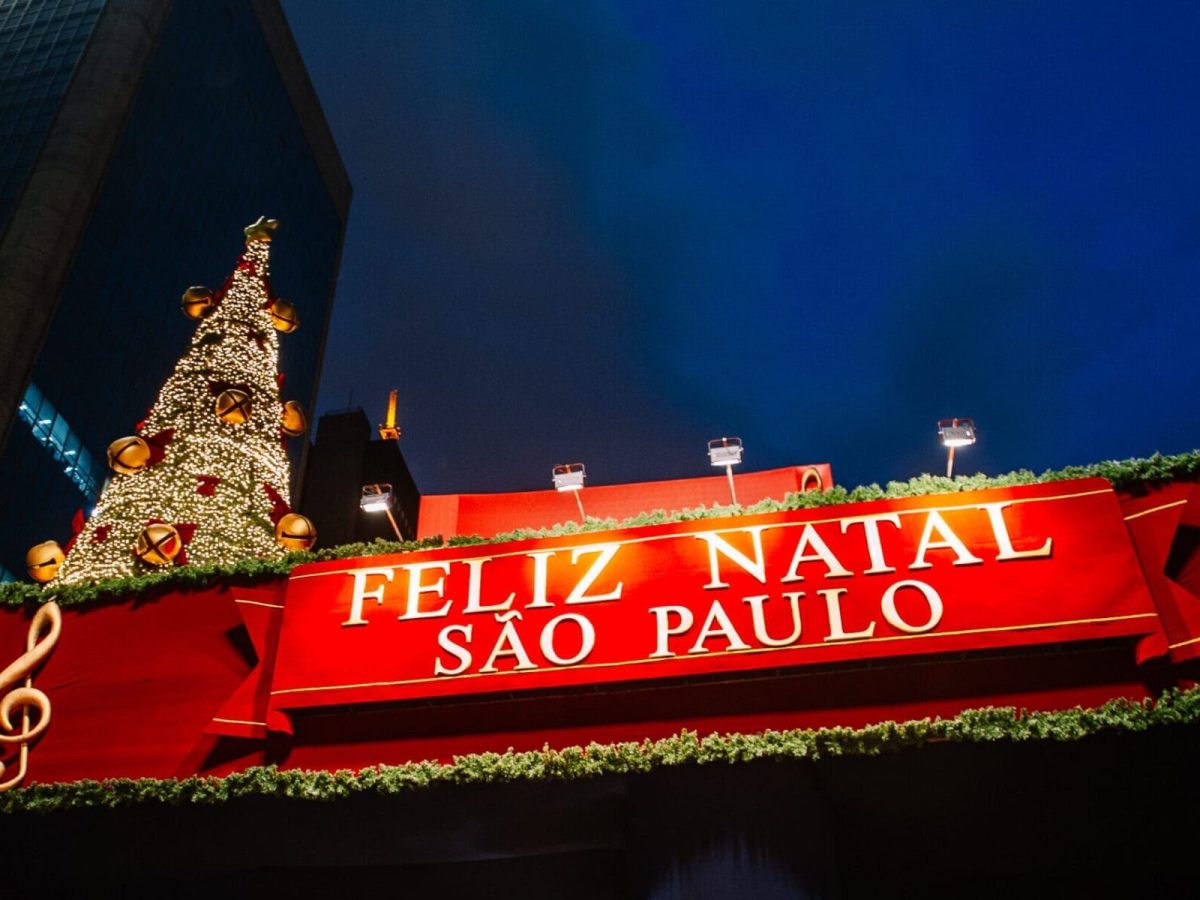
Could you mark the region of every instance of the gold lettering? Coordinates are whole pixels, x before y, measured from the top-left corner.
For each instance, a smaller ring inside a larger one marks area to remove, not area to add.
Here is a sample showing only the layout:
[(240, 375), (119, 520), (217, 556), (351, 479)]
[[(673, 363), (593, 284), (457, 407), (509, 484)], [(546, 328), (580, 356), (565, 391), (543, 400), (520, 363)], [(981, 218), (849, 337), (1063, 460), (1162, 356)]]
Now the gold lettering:
[(709, 557), (711, 580), (703, 588), (707, 590), (725, 588), (730, 586), (720, 580), (718, 554), (725, 556), (751, 575), (760, 583), (766, 583), (765, 561), (763, 557), (761, 534), (766, 526), (755, 526), (739, 530), (750, 534), (754, 549), (754, 559), (751, 559), (729, 543), (716, 532), (703, 532), (695, 535), (695, 539), (700, 539), (706, 541)]
[(481, 601), (482, 571), (484, 564), (491, 561), (491, 558), (477, 558), (464, 560), (469, 569), (468, 597), (463, 613), (496, 612), (508, 609), (512, 604), (515, 598), (515, 593), (510, 593), (507, 599), (501, 603), (483, 605)]
[[(428, 562), (399, 566), (409, 572), (409, 587), (405, 612), (398, 617), (400, 620), (446, 616), (453, 601), (449, 600), (438, 609), (430, 611), (421, 611), (420, 607), (421, 593), (432, 593), (439, 597), (444, 597), (445, 576), (449, 573), (450, 564), (447, 560), (440, 562)], [(443, 577), (438, 578), (435, 583), (423, 586), (421, 575), (428, 570), (437, 570), (443, 572)]]
[[(919, 542), (915, 561), (907, 568), (911, 570), (931, 568), (932, 564), (925, 560), (926, 553), (931, 549), (951, 549), (957, 557), (952, 565), (965, 565), (982, 564), (982, 559), (971, 554), (960, 538), (951, 530), (949, 526), (936, 510), (930, 510)], [(942, 540), (930, 540), (936, 530)]]
[[(827, 578), (850, 577), (852, 573), (844, 568), (819, 535), (812, 524), (806, 524), (796, 547), (788, 573), (780, 580), (784, 583), (802, 581), (804, 577), (798, 573), (798, 567), (803, 562), (822, 561), (827, 568)], [(803, 552), (810, 547), (814, 552), (809, 555)]]
[(721, 636), (727, 641), (730, 650), (741, 650), (750, 649), (748, 645), (741, 639), (719, 601), (714, 600), (695, 643), (689, 651), (689, 655), (709, 652), (708, 648), (704, 647), (704, 642), (714, 636)]
[(349, 626), (368, 625), (367, 621), (363, 616), (363, 605), (365, 599), (375, 599), (378, 605), (382, 605), (384, 588), (383, 584), (369, 592), (365, 590), (366, 579), (371, 576), (383, 576), (387, 582), (392, 582), (394, 573), (394, 568), (372, 568), (356, 570), (350, 573), (354, 581), (349, 618), (345, 622), (341, 623), (343, 627)]
[[(939, 595), (930, 585), (914, 580), (905, 580), (891, 585), (883, 595), (881, 605), (883, 616), (892, 626), (901, 631), (912, 634), (928, 632), (938, 625), (943, 615), (943, 604)], [(913, 625), (905, 621), (897, 611), (895, 598), (896, 594), (902, 588), (915, 589), (922, 593), (930, 609), (929, 617), (925, 625)]]
[(1006, 502), (983, 504), (978, 507), (986, 511), (999, 551), (996, 561), (1009, 561), (1018, 559), (1029, 558), (1050, 557), (1052, 550), (1052, 537), (1047, 537), (1041, 548), (1023, 550), (1019, 551), (1015, 550), (1003, 514), (1003, 510), (1012, 503)]
[(552, 550), (546, 551), (534, 551), (525, 555), (534, 560), (533, 598), (526, 608), (538, 608), (551, 607), (552, 603), (547, 598), (548, 559), (556, 553)]
[(846, 588), (818, 590), (818, 594), (822, 595), (826, 603), (830, 627), (829, 634), (824, 638), (825, 642), (843, 641), (869, 638), (873, 636), (876, 622), (871, 621), (867, 627), (859, 631), (853, 632), (846, 632), (844, 628), (840, 604), (840, 596), (846, 592)]
[(587, 595), (586, 591), (591, 587), (613, 558), (621, 546), (616, 543), (574, 548), (572, 552), (571, 561), (574, 566), (580, 554), (593, 552), (599, 555), (565, 600), (564, 604), (574, 604), (612, 601), (620, 598), (624, 583), (618, 582), (614, 590), (605, 594)]
[(790, 602), (793, 629), (791, 634), (786, 638), (780, 639), (771, 638), (766, 629), (764, 605), (768, 599), (767, 595), (743, 597), (743, 602), (750, 605), (752, 614), (754, 632), (757, 641), (765, 646), (780, 647), (788, 646), (798, 641), (801, 636), (802, 625), (798, 601), (804, 596), (804, 592), (786, 592), (782, 595)]
[(460, 633), (469, 643), (472, 633), (473, 625), (449, 625), (440, 632), (438, 638), (438, 643), (441, 648), (454, 656), (460, 664), (454, 668), (448, 668), (443, 665), (439, 657), (435, 657), (434, 674), (451, 676), (458, 675), (465, 671), (471, 662), (471, 653), (467, 647), (453, 643), (450, 639), (451, 633)]
[(883, 552), (879, 528), (880, 522), (885, 522), (899, 528), (900, 524), (899, 516), (894, 513), (867, 516), (853, 517), (842, 520), (840, 526), (842, 534), (846, 534), (850, 526), (857, 524), (862, 524), (872, 566), (863, 574), (878, 574), (895, 572), (895, 568), (887, 565)]
[(531, 661), (515, 628), (514, 619), (519, 620), (522, 614), (516, 611), (496, 615), (497, 621), (504, 623), (494, 648), (486, 663), (479, 671), (485, 673), (496, 672), (495, 660), (503, 656), (513, 656), (517, 661), (513, 671), (530, 670), (538, 667)]
[[(564, 666), (572, 665), (580, 662), (586, 658), (594, 647), (595, 641), (595, 632), (594, 627), (588, 619), (578, 614), (572, 613), (567, 613), (556, 617), (546, 624), (542, 632), (540, 640), (540, 648), (546, 659), (555, 665)], [(555, 631), (560, 623), (567, 620), (572, 621), (579, 627), (581, 634), (581, 645), (579, 650), (573, 657), (560, 657), (557, 653), (553, 644)]]
[[(656, 619), (656, 633), (657, 639), (655, 652), (649, 655), (649, 659), (677, 656), (674, 652), (670, 651), (668, 645), (670, 636), (682, 634), (689, 630), (694, 624), (694, 618), (692, 612), (687, 607), (679, 606), (664, 606), (649, 609)], [(670, 628), (668, 616), (674, 615), (679, 618), (679, 624), (674, 628)]]

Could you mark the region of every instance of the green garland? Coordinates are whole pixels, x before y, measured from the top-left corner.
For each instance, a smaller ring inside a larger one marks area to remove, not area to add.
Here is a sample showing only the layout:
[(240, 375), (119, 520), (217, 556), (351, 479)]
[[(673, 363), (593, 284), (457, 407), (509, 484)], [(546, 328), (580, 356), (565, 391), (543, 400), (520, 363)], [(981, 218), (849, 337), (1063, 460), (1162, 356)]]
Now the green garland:
[(788, 494), (783, 501), (768, 499), (747, 507), (717, 505), (670, 512), (658, 510), (623, 520), (589, 518), (585, 523), (569, 522), (542, 529), (521, 529), (487, 538), (476, 535), (455, 536), (446, 541), (438, 536), (411, 542), (382, 541), (350, 544), (318, 551), (291, 553), (279, 560), (250, 559), (226, 566), (185, 566), (139, 576), (88, 584), (43, 587), (19, 582), (0, 584), (0, 606), (34, 606), (53, 597), (62, 607), (109, 600), (123, 600), (185, 588), (199, 588), (226, 581), (247, 584), (286, 575), (295, 567), (307, 562), (408, 552), (447, 546), (466, 546), (696, 520), (740, 514), (757, 514), (944, 493), (962, 492), (1096, 476), (1107, 478), (1117, 490), (1131, 490), (1168, 481), (1200, 479), (1200, 450), (1182, 454), (1106, 462), (1047, 471), (1039, 475), (1024, 469), (998, 476), (976, 475), (953, 477), (922, 475), (903, 482), (893, 481), (881, 488), (877, 483), (849, 489), (838, 486), (822, 491)]
[(201, 588), (219, 583), (250, 584), (285, 576), (302, 563), (439, 548), (445, 544), (440, 536), (422, 540), (401, 542), (379, 540), (369, 543), (356, 543), (315, 551), (292, 552), (279, 559), (246, 559), (230, 565), (212, 566), (181, 566), (136, 576), (89, 583), (44, 587), (30, 583), (14, 582), (0, 584), (0, 607), (35, 606), (54, 598), (60, 606), (75, 606), (100, 601), (138, 599), (184, 588)]
[(174, 806), (187, 804), (212, 805), (254, 796), (330, 802), (356, 795), (394, 796), (433, 786), (528, 781), (566, 781), (604, 776), (647, 773), (658, 769), (690, 765), (728, 765), (760, 760), (812, 761), (843, 756), (872, 757), (943, 742), (972, 743), (1072, 742), (1101, 734), (1138, 733), (1153, 727), (1200, 724), (1200, 688), (1167, 690), (1155, 701), (1114, 700), (1094, 708), (1039, 713), (1000, 707), (967, 710), (950, 719), (925, 719), (875, 724), (856, 729), (844, 727), (700, 736), (688, 729), (665, 739), (524, 752), (484, 753), (455, 757), (451, 764), (426, 761), (335, 771), (281, 770), (274, 766), (256, 767), (223, 777), (195, 776), (182, 779), (117, 779), (34, 785), (0, 794), (0, 813), (46, 813), (85, 808), (110, 808), (152, 803)]

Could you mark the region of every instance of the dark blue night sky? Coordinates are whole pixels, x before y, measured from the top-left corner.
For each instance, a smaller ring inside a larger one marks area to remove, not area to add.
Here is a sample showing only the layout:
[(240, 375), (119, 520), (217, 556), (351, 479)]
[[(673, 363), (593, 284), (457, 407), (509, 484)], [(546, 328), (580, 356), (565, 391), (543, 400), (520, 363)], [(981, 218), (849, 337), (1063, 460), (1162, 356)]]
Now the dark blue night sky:
[(962, 454), (960, 472), (1049, 467), (1200, 447), (1197, 293), (1200, 277), (1200, 3), (675, 3), (634, 0), (551, 2), (353, 2), (286, 0), (284, 4), (356, 189), (317, 412), (358, 404), (380, 419), (389, 388), (399, 387), (404, 452), (423, 493), (547, 488), (553, 463), (585, 461), (594, 484), (707, 474), (705, 440), (728, 433), (744, 438), (748, 470), (828, 460), (843, 485), (905, 477), (945, 466), (933, 425), (942, 416), (974, 416), (980, 443)]

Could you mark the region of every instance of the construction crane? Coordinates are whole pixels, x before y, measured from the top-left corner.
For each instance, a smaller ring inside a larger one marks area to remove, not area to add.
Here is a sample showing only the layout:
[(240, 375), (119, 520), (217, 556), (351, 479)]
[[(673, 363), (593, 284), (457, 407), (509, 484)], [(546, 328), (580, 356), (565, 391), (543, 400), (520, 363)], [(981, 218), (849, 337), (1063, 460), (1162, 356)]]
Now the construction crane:
[(398, 389), (394, 389), (390, 392), (385, 423), (379, 425), (379, 434), (382, 439), (389, 440), (398, 441), (400, 437), (401, 431), (396, 422), (397, 399)]

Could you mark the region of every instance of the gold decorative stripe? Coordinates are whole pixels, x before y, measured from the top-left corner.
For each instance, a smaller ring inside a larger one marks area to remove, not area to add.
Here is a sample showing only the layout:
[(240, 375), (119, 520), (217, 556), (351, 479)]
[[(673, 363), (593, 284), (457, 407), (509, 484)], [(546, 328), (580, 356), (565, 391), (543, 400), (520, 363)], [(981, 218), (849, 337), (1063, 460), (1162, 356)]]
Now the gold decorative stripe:
[(1199, 637), (1167, 645), (1169, 649), (1174, 649), (1193, 644), (1200, 643), (1200, 637)]
[[(888, 636), (814, 644), (800, 644), (783, 647), (764, 647), (741, 650), (710, 651), (703, 655), (744, 655), (769, 652), (807, 650), (858, 644), (881, 643), (981, 634), (1043, 629), (1075, 625), (1102, 624), (1148, 618), (1157, 618), (1157, 613), (1150, 612), (1120, 616), (1103, 617), (962, 630), (925, 634)], [(681, 662), (691, 661), (701, 654), (650, 659), (639, 659), (601, 663), (582, 663), (577, 665), (486, 673), (480, 672), (454, 676), (439, 676), (404, 680), (280, 689), (271, 691), (271, 696), (332, 690), (344, 690), (456, 681), (471, 678), (541, 674), (582, 669), (609, 668), (650, 663)]]
[(258, 601), (239, 599), (235, 599), (235, 602), (241, 604), (252, 605), (275, 609), (284, 609), (284, 604), (275, 604)]
[(266, 723), (257, 721), (239, 720), (230, 719), (217, 717), (213, 717), (212, 721), (228, 724), (259, 726), (266, 727)]
[[(602, 544), (630, 545), (682, 538), (693, 536), (699, 532), (684, 531), (667, 534), (613, 541), (598, 539), (589, 544), (573, 544), (559, 549), (582, 548)], [(1018, 498), (1007, 501), (1010, 505), (1069, 499), (1112, 493), (1111, 487), (1095, 490), (1041, 497)], [(290, 581), (343, 574), (349, 574), (369, 568), (395, 569), (412, 563), (398, 563), (382, 565), (372, 565), (368, 564), (356, 567), (290, 576)], [(950, 506), (931, 506), (907, 509), (895, 509), (888, 512), (902, 516), (935, 511), (939, 512), (977, 509), (983, 504), (976, 503)], [(776, 523), (761, 526), (764, 531), (840, 522), (849, 516), (844, 515), (828, 518)], [(499, 545), (468, 545), (480, 549), (480, 556), (495, 559), (527, 555), (528, 550), (493, 553), (485, 553), (488, 546)], [(729, 528), (715, 529), (704, 533), (723, 534), (737, 533), (753, 526), (743, 525)], [(581, 535), (562, 535), (541, 540), (586, 536)], [(862, 504), (841, 504), (845, 506), (857, 506)], [(773, 512), (758, 515), (769, 515), (778, 514)], [(598, 537), (605, 532), (594, 532)], [(437, 548), (439, 549), (467, 549), (463, 548)], [(791, 510), (778, 512), (795, 512)]]
[(1189, 501), (1186, 497), (1185, 499), (1165, 504), (1125, 516), (1123, 520), (1128, 521), (1135, 519), (1164, 510), (1184, 505)]

